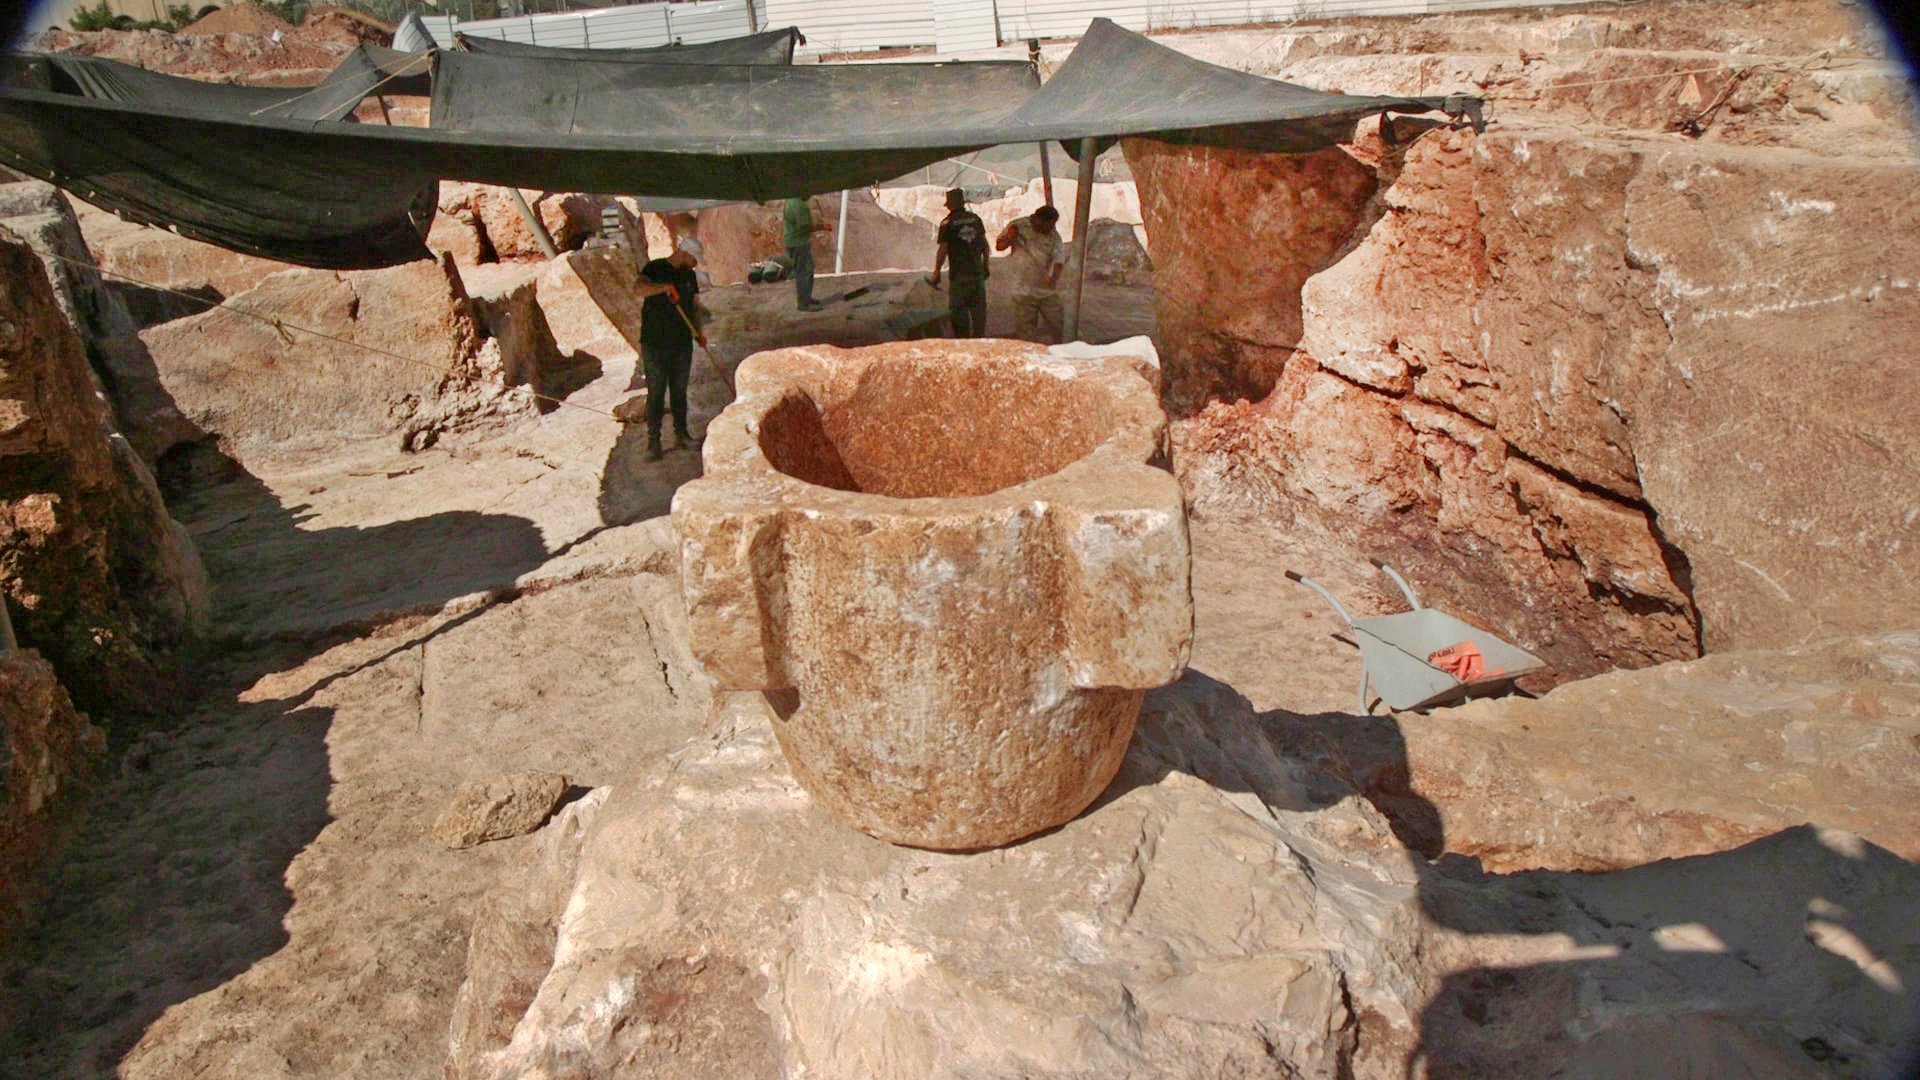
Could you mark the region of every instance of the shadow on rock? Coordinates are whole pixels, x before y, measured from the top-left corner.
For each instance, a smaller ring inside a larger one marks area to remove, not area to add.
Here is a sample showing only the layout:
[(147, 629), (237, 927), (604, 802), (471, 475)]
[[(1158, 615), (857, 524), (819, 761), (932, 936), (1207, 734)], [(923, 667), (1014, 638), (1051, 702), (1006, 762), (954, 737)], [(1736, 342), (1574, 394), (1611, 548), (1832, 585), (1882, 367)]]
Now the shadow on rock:
[[(1852, 834), (1801, 825), (1727, 851), (1600, 873), (1545, 871), (1492, 874), (1473, 859), (1447, 853), (1440, 809), (1410, 789), (1406, 741), (1395, 717), (1258, 712), (1231, 686), (1191, 671), (1178, 684), (1150, 693), (1123, 771), (1095, 808), (1175, 771), (1198, 777), (1232, 797), (1254, 796), (1267, 811), (1309, 813), (1357, 796), (1383, 814), (1418, 876), (1418, 902), (1430, 925), (1433, 980), (1404, 1069), (1407, 1076), (1892, 1076), (1913, 1054), (1920, 956), (1920, 867)], [(1525, 798), (1524, 793), (1485, 792), (1486, 798)]]
[(538, 374), (533, 388), (540, 396), (535, 399), (535, 409), (543, 416), (560, 409), (562, 402), (574, 393), (600, 378), (606, 366), (598, 356), (583, 350), (575, 352), (561, 360), (544, 367)]
[[(247, 693), (264, 675), (296, 668), (355, 626), (405, 611), (436, 610), (462, 595), (510, 593), (516, 578), (548, 558), (540, 532), (525, 518), (472, 512), (439, 513), (368, 528), (304, 528), (311, 516), (303, 505), (284, 505), (266, 485), (208, 442), (169, 453), (159, 471), (175, 515), (191, 528), (214, 583), (217, 620), (229, 652), (210, 656), (197, 700), (167, 701), (169, 720), (122, 749), (116, 778), (90, 802), (91, 813), (49, 874), (40, 918), (14, 944), (4, 972), (5, 1009), (0, 1011), (0, 1051), (21, 1075), (108, 1076), (142, 1038), (166, 1027), (166, 1010), (233, 980), (287, 946), (293, 863), (330, 822), (333, 709), (309, 704), (317, 690), (368, 665), (344, 672), (291, 699), (258, 701)], [(442, 633), (487, 608), (483, 605), (431, 632)]]
[(305, 504), (283, 505), (271, 490), (232, 459), (204, 442), (172, 452), (160, 462), (161, 479), (175, 516), (187, 524), (216, 585), (216, 622), (251, 638), (317, 635), (393, 613), (438, 608), (450, 599), (506, 587), (548, 558), (542, 535), (531, 521), (517, 516), (464, 511), (444, 512), (367, 528), (302, 528), (311, 517)]
[(48, 911), (14, 943), (1, 987), (0, 1050), (10, 1076), (105, 1076), (166, 1009), (224, 983), (285, 946), (292, 896), (284, 880), (292, 860), (327, 826), (330, 778), (325, 740), (333, 711), (274, 703), (224, 710), (213, 729), (197, 717), (170, 734), (151, 732), (124, 753), (118, 774), (93, 801), (91, 812), (47, 882)]
[[(667, 513), (678, 485), (701, 475), (701, 458), (697, 448), (680, 448), (669, 451), (659, 462), (647, 461), (647, 428), (642, 422), (622, 425), (602, 471), (598, 507), (602, 523), (611, 526), (628, 524)], [(672, 445), (670, 422), (665, 437), (668, 445)]]
[(1584, 1076), (1889, 1076), (1911, 1033), (1915, 980), (1920, 978), (1920, 937), (1912, 914), (1920, 909), (1920, 867), (1852, 835), (1802, 825), (1728, 851), (1597, 874), (1532, 871), (1503, 876), (1483, 874), (1471, 860), (1447, 859), (1436, 865), (1423, 898), (1436, 922), (1473, 934), (1564, 935), (1580, 958), (1527, 965), (1491, 965), (1449, 974), (1423, 1014), (1420, 1046), (1409, 1069), (1437, 1076), (1483, 1076), (1495, 1071)]
[(210, 283), (188, 288), (166, 288), (137, 284), (128, 281), (108, 279), (104, 283), (124, 304), (137, 330), (198, 314), (222, 303), (227, 298)]

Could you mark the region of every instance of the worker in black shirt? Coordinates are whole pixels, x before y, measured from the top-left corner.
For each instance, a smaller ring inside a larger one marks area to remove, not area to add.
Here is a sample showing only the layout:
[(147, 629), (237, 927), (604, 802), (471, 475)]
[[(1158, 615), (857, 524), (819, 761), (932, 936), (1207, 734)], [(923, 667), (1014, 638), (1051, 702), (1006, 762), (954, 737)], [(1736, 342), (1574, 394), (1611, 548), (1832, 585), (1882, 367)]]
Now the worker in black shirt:
[(951, 263), (949, 303), (953, 337), (985, 337), (987, 311), (986, 285), (989, 253), (987, 231), (981, 217), (966, 209), (964, 192), (956, 187), (947, 192), (945, 201), (950, 213), (939, 226), (935, 266), (929, 280), (935, 287), (939, 287), (942, 265)]
[(693, 268), (697, 263), (698, 241), (683, 237), (670, 256), (649, 261), (641, 269), (636, 292), (644, 298), (641, 331), (641, 352), (648, 393), (646, 420), (648, 431), (647, 460), (656, 462), (664, 456), (661, 438), (662, 422), (670, 394), (677, 449), (695, 445), (688, 428), (687, 390), (694, 341), (707, 348), (706, 337), (699, 330), (699, 311), (694, 302), (699, 287)]

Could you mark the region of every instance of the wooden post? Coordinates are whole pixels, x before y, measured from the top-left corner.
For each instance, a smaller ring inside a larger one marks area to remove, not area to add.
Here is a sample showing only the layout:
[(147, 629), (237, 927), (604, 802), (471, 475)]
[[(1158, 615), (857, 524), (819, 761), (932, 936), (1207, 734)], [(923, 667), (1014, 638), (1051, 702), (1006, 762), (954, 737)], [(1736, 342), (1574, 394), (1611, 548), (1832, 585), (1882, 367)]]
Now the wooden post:
[[(1043, 184), (1044, 200), (1047, 205), (1053, 205), (1054, 197), (1048, 145), (1046, 141), (1042, 141), (1037, 144)], [(1031, 38), (1027, 41), (1029, 60), (1038, 72), (1040, 60), (1040, 46), (1037, 38)]]
[(507, 186), (507, 190), (518, 210), (545, 254), (550, 259), (557, 257), (557, 249), (551, 236), (525, 200), (517, 186)]
[(1070, 280), (1070, 293), (1064, 316), (1063, 337), (1069, 341), (1080, 340), (1080, 328), (1095, 158), (1097, 154), (1097, 139), (1085, 136), (1081, 141), (1078, 165), (1073, 239), (1067, 268)]
[(17, 640), (15, 636), (4, 596), (0, 596), (0, 654), (10, 653), (18, 648)]
[(835, 275), (842, 273), (845, 242), (848, 213), (848, 193), (844, 189), (841, 195), (836, 236), (836, 245), (834, 267)]

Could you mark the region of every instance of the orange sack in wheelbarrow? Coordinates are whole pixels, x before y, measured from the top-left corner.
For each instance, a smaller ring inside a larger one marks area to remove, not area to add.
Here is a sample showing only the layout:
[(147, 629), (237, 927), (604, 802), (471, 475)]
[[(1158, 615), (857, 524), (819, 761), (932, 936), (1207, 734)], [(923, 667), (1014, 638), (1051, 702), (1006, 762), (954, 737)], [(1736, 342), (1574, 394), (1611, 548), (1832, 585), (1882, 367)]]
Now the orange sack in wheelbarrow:
[(1435, 651), (1428, 655), (1427, 662), (1434, 667), (1446, 672), (1463, 683), (1471, 682), (1487, 675), (1483, 655), (1471, 641), (1464, 641)]

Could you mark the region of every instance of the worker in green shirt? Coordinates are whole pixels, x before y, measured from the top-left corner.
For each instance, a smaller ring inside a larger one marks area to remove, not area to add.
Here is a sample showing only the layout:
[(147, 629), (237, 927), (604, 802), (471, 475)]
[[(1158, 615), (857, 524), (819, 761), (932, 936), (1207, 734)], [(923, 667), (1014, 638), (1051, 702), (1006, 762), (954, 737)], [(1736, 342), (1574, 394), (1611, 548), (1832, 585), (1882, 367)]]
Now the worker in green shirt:
[(803, 197), (795, 197), (784, 200), (783, 209), (784, 243), (792, 267), (798, 308), (802, 311), (818, 311), (823, 305), (813, 299), (813, 288), (815, 267), (812, 249), (812, 234), (830, 231), (830, 224), (814, 222), (809, 200)]

